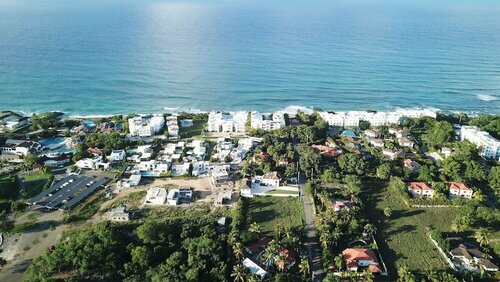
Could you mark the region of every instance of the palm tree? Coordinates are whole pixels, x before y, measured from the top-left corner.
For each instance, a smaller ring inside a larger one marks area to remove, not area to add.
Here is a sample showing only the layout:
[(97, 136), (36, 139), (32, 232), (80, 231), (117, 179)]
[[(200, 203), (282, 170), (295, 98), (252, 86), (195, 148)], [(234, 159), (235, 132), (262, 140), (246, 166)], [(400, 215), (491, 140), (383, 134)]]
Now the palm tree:
[(275, 241), (273, 240), (271, 241), (270, 241), (267, 247), (261, 255), (264, 260), (266, 265), (271, 265), (272, 261), (273, 263), (274, 258), (278, 252), (278, 247)]
[(398, 275), (398, 282), (414, 282), (416, 281), (415, 277), (411, 271), (405, 266), (403, 266), (399, 268), (397, 273)]
[(432, 282), (440, 282), (441, 280), (439, 274), (436, 270), (432, 268), (425, 271), (425, 276)]
[(364, 226), (364, 231), (367, 235), (367, 237), (371, 237), (376, 231), (377, 230), (375, 226), (372, 224), (369, 223)]
[(337, 270), (342, 271), (344, 268), (345, 264), (344, 259), (342, 254), (340, 254), (336, 256), (334, 260), (335, 265), (337, 269)]
[(252, 233), (259, 235), (262, 231), (260, 226), (255, 222), (254, 222), (250, 225), (249, 230), (249, 232)]
[(475, 193), (474, 191), (472, 198), (477, 201), (479, 202), (483, 202), (485, 201), (485, 197), (480, 191), (476, 191)]
[(238, 264), (233, 267), (233, 272), (231, 273), (231, 277), (233, 277), (235, 282), (244, 282), (246, 279), (248, 272), (247, 273), (248, 269), (246, 267), (241, 264)]
[(236, 242), (233, 246), (233, 253), (235, 257), (239, 260), (241, 260), (244, 256), (244, 251), (241, 242)]
[(374, 277), (372, 272), (370, 270), (366, 269), (363, 273), (363, 277), (362, 275), (363, 281), (367, 282), (371, 282), (374, 281)]
[(384, 212), (384, 215), (388, 218), (392, 215), (392, 211), (390, 207), (386, 207), (388, 208), (385, 208), (383, 212)]
[(479, 228), (475, 233), (475, 237), (478, 243), (483, 247), (489, 244), (489, 236), (488, 231), (484, 228)]
[(279, 255), (275, 256), (275, 261), (274, 261), (277, 268), (282, 272), (284, 271), (286, 263), (286, 259), (284, 255), (278, 254)]
[(305, 278), (309, 273), (309, 265), (308, 260), (306, 256), (301, 256), (301, 260), (299, 266), (298, 265), (299, 271)]
[(320, 236), (320, 241), (324, 249), (325, 248), (329, 248), (332, 242), (331, 234), (328, 232), (322, 232)]

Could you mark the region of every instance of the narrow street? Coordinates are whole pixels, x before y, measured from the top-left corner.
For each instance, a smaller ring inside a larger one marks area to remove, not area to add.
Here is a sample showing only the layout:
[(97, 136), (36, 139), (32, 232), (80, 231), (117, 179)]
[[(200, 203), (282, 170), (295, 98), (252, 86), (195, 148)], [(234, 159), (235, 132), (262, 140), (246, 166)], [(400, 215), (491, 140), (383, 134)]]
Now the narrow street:
[(304, 192), (304, 186), (301, 186), (301, 197), (304, 208), (305, 225), (307, 240), (306, 244), (308, 252), (310, 268), (311, 273), (313, 282), (320, 281), (324, 280), (324, 274), (322, 262), (321, 257), (321, 249), (319, 241), (316, 232), (314, 224), (314, 209), (313, 204), (311, 200)]

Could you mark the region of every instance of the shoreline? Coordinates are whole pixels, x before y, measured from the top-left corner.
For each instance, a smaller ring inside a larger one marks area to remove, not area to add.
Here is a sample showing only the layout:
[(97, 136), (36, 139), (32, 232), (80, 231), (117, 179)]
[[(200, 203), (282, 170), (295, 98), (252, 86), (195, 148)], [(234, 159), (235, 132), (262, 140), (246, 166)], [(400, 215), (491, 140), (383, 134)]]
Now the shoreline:
[(132, 112), (125, 112), (110, 114), (81, 114), (68, 112), (57, 110), (52, 110), (36, 112), (28, 112), (12, 109), (3, 109), (0, 111), (11, 111), (19, 113), (29, 117), (34, 114), (40, 114), (46, 112), (58, 112), (63, 113), (66, 118), (83, 119), (90, 119), (109, 118), (114, 116), (127, 115), (147, 115), (177, 113), (183, 112), (193, 114), (202, 114), (210, 113), (211, 111), (232, 112), (244, 111), (251, 112), (259, 112), (264, 114), (268, 114), (276, 112), (302, 111), (312, 111), (317, 110), (331, 112), (347, 112), (362, 111), (385, 112), (385, 113), (398, 111), (399, 110), (429, 110), (437, 112), (442, 112), (446, 114), (465, 114), (469, 116), (475, 116), (485, 114), (500, 114), (492, 112), (476, 111), (447, 110), (434, 107), (398, 107), (400, 106), (393, 107), (389, 110), (363, 109), (356, 109), (342, 110), (327, 108), (322, 108), (294, 105), (288, 105), (288, 106), (280, 108), (274, 111), (260, 111), (253, 109), (245, 109), (233, 110), (229, 109), (206, 110), (187, 108), (164, 107), (162, 111), (155, 111), (138, 113)]

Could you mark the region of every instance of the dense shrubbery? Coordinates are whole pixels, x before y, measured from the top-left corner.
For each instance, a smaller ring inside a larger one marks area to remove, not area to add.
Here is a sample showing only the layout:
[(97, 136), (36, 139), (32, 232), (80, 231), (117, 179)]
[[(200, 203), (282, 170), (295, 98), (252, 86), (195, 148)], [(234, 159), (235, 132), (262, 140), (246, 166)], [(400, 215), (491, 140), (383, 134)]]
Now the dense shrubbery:
[(54, 251), (35, 259), (26, 272), (25, 281), (44, 281), (52, 279), (54, 275), (72, 280), (131, 281), (225, 281), (227, 276), (225, 235), (218, 234), (215, 230), (215, 216), (202, 216), (148, 221), (136, 229), (129, 225), (122, 225), (105, 222), (71, 233), (56, 247)]

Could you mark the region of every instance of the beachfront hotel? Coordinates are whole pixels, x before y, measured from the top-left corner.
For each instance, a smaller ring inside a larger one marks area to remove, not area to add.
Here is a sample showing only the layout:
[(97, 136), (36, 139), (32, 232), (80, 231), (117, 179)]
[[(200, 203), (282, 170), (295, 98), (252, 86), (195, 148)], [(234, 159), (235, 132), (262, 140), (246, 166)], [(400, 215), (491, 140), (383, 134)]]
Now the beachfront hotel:
[(129, 125), (129, 129), (131, 136), (150, 137), (160, 132), (163, 128), (165, 124), (165, 118), (161, 115), (154, 115), (152, 116), (139, 116), (131, 118), (128, 121)]
[(490, 134), (484, 131), (481, 131), (478, 127), (474, 126), (462, 126), (460, 132), (461, 140), (467, 140), (476, 145), (479, 150), (479, 153), (483, 158), (490, 159), (500, 160), (500, 141), (491, 136)]
[(420, 118), (425, 116), (433, 118), (436, 118), (437, 114), (435, 110), (427, 109), (400, 109), (390, 112), (360, 111), (332, 112), (323, 111), (318, 113), (330, 126), (351, 127), (355, 127), (359, 126), (360, 121), (368, 121), (373, 126), (378, 126), (392, 124), (399, 124), (403, 118)]
[(208, 122), (207, 126), (209, 132), (229, 132), (244, 133), (246, 124), (248, 119), (248, 112), (244, 111), (232, 112), (228, 113), (224, 113), (217, 111), (213, 111), (209, 113)]
[(252, 112), (251, 117), (251, 127), (254, 129), (261, 129), (267, 131), (278, 129), (285, 126), (286, 125), (285, 120), (285, 116), (283, 112), (274, 112), (276, 113), (266, 115), (258, 112)]

